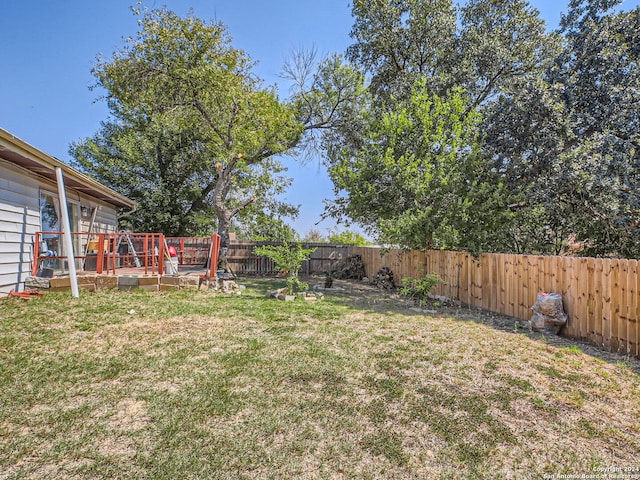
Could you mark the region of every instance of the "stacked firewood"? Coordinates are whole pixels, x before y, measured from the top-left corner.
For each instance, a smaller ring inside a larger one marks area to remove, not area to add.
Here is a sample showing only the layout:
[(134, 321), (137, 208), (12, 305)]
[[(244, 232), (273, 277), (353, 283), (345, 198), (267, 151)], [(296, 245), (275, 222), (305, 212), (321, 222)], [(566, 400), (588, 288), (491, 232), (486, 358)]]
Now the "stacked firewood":
[(382, 267), (376, 274), (372, 279), (371, 283), (379, 288), (387, 290), (391, 290), (395, 289), (394, 275), (391, 269), (387, 267)]
[(353, 255), (348, 257), (333, 268), (331, 275), (333, 278), (342, 279), (349, 279), (362, 280), (365, 276), (365, 270), (364, 263), (360, 255)]

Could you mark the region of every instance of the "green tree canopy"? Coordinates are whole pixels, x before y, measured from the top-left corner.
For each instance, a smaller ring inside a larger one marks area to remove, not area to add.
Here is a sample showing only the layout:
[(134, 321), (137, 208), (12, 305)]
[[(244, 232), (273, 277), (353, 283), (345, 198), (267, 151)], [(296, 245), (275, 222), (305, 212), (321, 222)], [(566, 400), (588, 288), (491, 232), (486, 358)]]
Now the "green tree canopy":
[(617, 255), (640, 258), (639, 229), (640, 211), (638, 182), (639, 178), (640, 72), (640, 8), (629, 12), (611, 10), (621, 2), (579, 1), (571, 1), (567, 14), (563, 16), (560, 33), (565, 41), (563, 47), (544, 73), (509, 96), (503, 96), (488, 113), (486, 144), (511, 191), (521, 199), (512, 236), (515, 251), (533, 251), (558, 254), (577, 250), (586, 255)]
[[(434, 246), (483, 250), (547, 253), (562, 253), (579, 248), (582, 254), (640, 256), (640, 211), (638, 183), (639, 68), (639, 8), (629, 12), (620, 11), (618, 0), (572, 0), (558, 32), (548, 33), (537, 11), (524, 0), (471, 0), (456, 8), (449, 0), (355, 0), (353, 4), (354, 25), (351, 33), (354, 43), (347, 51), (347, 58), (370, 81), (358, 114), (326, 137), (327, 161), (338, 195), (328, 213), (352, 219), (391, 242), (420, 247), (430, 237)], [(432, 145), (438, 147), (456, 138), (468, 147), (458, 148), (453, 177), (423, 175), (424, 165), (448, 165), (421, 146), (419, 140), (432, 120), (436, 127)], [(429, 106), (432, 117), (416, 114), (416, 102)], [(465, 106), (463, 110), (447, 110), (460, 102)], [(422, 93), (416, 94), (415, 83), (421, 84)]]
[(354, 42), (347, 50), (347, 58), (371, 78), (370, 89), (376, 105), (387, 103), (392, 95), (397, 99), (408, 98), (416, 81), (427, 77), (430, 92), (445, 97), (451, 88), (462, 87), (471, 109), (493, 98), (500, 90), (514, 88), (521, 79), (541, 71), (556, 43), (552, 35), (548, 34), (538, 12), (524, 0), (469, 0), (457, 9), (451, 0), (354, 0), (352, 12), (355, 21), (351, 33)]
[(359, 233), (351, 230), (344, 230), (340, 231), (336, 229), (330, 232), (327, 239), (327, 243), (339, 244), (343, 244), (359, 246), (365, 246), (370, 243)]
[(490, 170), (478, 151), (477, 132), (478, 115), (467, 113), (468, 107), (460, 91), (453, 91), (446, 99), (429, 93), (425, 80), (416, 84), (409, 102), (398, 101), (379, 118), (371, 118), (365, 137), (368, 141), (359, 149), (336, 160), (329, 169), (338, 197), (333, 207), (338, 214), (345, 214), (383, 242), (413, 248), (445, 247), (450, 248), (465, 248), (475, 252), (489, 247), (489, 239), (500, 223), (507, 219), (500, 180)]
[(557, 44), (556, 37), (547, 33), (537, 11), (524, 0), (472, 0), (457, 8), (448, 0), (356, 0), (353, 4), (354, 25), (351, 33), (354, 43), (347, 51), (347, 58), (369, 83), (347, 122), (325, 135), (328, 167), (336, 188), (337, 200), (329, 204), (328, 214), (353, 220), (382, 241), (417, 247), (467, 248), (476, 252), (484, 249), (499, 250), (507, 243), (512, 213), (508, 206), (516, 202), (495, 170), (484, 143), (485, 112), (500, 98), (538, 75), (548, 65)]
[(253, 63), (246, 53), (233, 47), (225, 28), (221, 23), (206, 23), (192, 16), (182, 18), (167, 9), (155, 9), (141, 16), (139, 33), (111, 58), (99, 60), (93, 71), (99, 87), (103, 88), (112, 117), (93, 138), (84, 140), (72, 146), (72, 154), (81, 168), (138, 201), (141, 206), (132, 223), (140, 228), (161, 229), (168, 234), (194, 234), (211, 227), (213, 216), (226, 247), (231, 221), (250, 204), (259, 204), (275, 213), (294, 213), (294, 209), (272, 200), (289, 182), (278, 175), (284, 169), (273, 157), (290, 149), (298, 143), (304, 130), (292, 105), (280, 101), (273, 89), (265, 88), (252, 73)]

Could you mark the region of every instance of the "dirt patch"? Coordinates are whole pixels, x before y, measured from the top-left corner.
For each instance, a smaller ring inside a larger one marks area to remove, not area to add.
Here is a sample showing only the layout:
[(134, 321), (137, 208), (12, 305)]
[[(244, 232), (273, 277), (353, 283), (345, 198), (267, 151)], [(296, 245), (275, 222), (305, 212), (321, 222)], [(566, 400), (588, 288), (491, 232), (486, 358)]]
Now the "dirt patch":
[(149, 420), (147, 412), (146, 402), (129, 398), (127, 398), (120, 401), (115, 408), (115, 412), (109, 422), (109, 428), (123, 432), (133, 432), (141, 430), (148, 424)]

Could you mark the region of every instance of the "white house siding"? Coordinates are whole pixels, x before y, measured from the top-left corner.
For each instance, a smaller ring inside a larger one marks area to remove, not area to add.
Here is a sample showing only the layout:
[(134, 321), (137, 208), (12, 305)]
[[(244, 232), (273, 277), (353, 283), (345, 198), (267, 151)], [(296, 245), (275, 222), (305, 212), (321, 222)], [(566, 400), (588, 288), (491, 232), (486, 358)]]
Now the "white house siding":
[[(85, 205), (91, 208), (98, 206), (98, 208), (92, 230), (92, 232), (103, 233), (112, 233), (117, 231), (117, 212), (115, 208), (95, 200), (88, 204), (82, 200), (80, 205)], [(88, 231), (91, 227), (90, 211), (88, 216), (81, 216), (80, 227), (81, 231)]]
[[(115, 208), (98, 201), (89, 201), (85, 198), (80, 198), (80, 205), (87, 207), (87, 214), (80, 217), (79, 226), (79, 231), (83, 232), (106, 233), (113, 233), (117, 231), (117, 212)], [(82, 235), (79, 239), (81, 253), (85, 252), (87, 244), (91, 239), (91, 235)], [(91, 208), (98, 208), (93, 224), (91, 224)]]
[(37, 182), (28, 175), (9, 165), (0, 162), (0, 291), (7, 292), (13, 289), (17, 291), (22, 289), (22, 282), (30, 274), (33, 249), (33, 236), (40, 226), (39, 199), (39, 187)]
[[(0, 292), (22, 291), (26, 277), (30, 275), (33, 256), (35, 233), (41, 229), (40, 208), (40, 191), (45, 190), (56, 194), (58, 185), (48, 180), (37, 176), (22, 168), (0, 159)], [(90, 208), (99, 207), (93, 227), (94, 232), (112, 232), (117, 230), (117, 215), (116, 208), (104, 202), (78, 193), (69, 189), (67, 193), (68, 201)], [(91, 216), (81, 217), (79, 225), (82, 231), (88, 231)]]

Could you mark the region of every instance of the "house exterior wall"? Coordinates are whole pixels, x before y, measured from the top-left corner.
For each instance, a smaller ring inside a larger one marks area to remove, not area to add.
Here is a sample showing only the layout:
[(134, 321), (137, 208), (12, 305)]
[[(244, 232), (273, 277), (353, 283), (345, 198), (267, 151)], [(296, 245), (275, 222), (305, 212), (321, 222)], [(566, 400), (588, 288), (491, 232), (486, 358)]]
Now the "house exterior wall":
[[(22, 168), (0, 159), (0, 292), (8, 293), (12, 290), (19, 291), (23, 290), (25, 278), (30, 275), (36, 231), (42, 230), (40, 208), (40, 198), (43, 191), (57, 194), (57, 185)], [(117, 212), (115, 207), (97, 199), (79, 193), (67, 188), (68, 202), (85, 207), (85, 211), (90, 212), (92, 208), (98, 208), (92, 232), (114, 232), (117, 228)], [(81, 231), (88, 231), (91, 221), (90, 214), (79, 217), (78, 226)]]
[(0, 292), (7, 292), (13, 289), (17, 291), (22, 290), (21, 282), (29, 275), (31, 268), (33, 238), (40, 225), (39, 198), (39, 184), (27, 174), (5, 163), (0, 160)]

